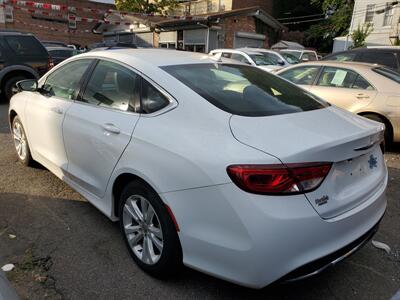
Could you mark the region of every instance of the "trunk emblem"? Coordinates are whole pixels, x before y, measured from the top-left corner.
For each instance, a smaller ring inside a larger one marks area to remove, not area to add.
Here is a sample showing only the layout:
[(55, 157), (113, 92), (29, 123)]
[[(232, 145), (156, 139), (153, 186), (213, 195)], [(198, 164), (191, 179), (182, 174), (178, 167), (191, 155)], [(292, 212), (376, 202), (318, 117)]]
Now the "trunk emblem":
[(370, 155), (370, 157), (368, 161), (369, 165), (369, 168), (372, 169), (378, 167), (378, 164), (377, 157), (376, 157), (372, 155)]
[(329, 196), (325, 195), (324, 196), (320, 198), (315, 200), (316, 205), (321, 206), (327, 203), (329, 199)]

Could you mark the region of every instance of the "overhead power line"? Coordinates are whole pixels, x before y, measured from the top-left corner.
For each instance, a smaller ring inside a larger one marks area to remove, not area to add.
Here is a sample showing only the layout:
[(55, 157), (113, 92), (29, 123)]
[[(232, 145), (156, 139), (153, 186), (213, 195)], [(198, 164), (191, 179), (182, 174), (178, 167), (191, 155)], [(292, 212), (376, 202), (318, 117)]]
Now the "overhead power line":
[(323, 16), (326, 14), (315, 14), (311, 15), (307, 15), (294, 17), (278, 18), (277, 20), (279, 21), (284, 20), (288, 20), (301, 19), (311, 17)]

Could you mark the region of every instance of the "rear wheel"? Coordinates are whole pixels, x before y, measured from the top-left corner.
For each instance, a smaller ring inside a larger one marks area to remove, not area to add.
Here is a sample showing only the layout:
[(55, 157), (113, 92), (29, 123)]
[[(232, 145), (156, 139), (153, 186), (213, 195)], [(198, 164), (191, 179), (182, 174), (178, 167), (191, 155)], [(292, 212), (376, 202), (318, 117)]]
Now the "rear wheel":
[(3, 89), (3, 93), (6, 100), (9, 101), (13, 95), (17, 93), (18, 91), (16, 85), (17, 82), (22, 80), (26, 79), (26, 77), (19, 75), (21, 76), (17, 76), (9, 78), (4, 84)]
[(12, 125), (12, 131), (14, 143), (18, 158), (23, 164), (28, 165), (26, 166), (31, 165), (33, 161), (31, 155), (30, 149), (28, 143), (24, 128), (20, 119), (17, 115), (13, 120)]
[(172, 220), (165, 205), (154, 190), (143, 182), (138, 180), (130, 183), (124, 188), (121, 195), (119, 211), (120, 221), (120, 228), (127, 246), (132, 257), (141, 269), (152, 275), (158, 277), (163, 277), (176, 274), (179, 270), (182, 264), (182, 253), (180, 244), (175, 225)]
[(377, 115), (373, 114), (366, 114), (362, 116), (365, 117), (374, 121), (376, 121), (385, 124), (385, 128), (386, 127), (384, 135), (385, 143), (386, 146), (390, 146), (392, 144), (393, 136), (392, 129), (390, 125), (384, 119)]

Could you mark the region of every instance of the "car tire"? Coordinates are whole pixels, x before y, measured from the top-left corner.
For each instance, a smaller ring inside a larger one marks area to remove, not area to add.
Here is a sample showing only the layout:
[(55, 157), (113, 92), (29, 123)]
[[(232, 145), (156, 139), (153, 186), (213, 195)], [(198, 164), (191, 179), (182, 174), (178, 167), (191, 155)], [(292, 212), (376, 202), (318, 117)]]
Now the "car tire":
[(30, 150), (27, 137), (21, 121), (19, 117), (20, 116), (15, 116), (12, 123), (12, 132), (14, 143), (14, 144), (19, 161), (23, 163), (24, 165), (28, 166), (32, 165), (33, 161)]
[(6, 101), (10, 101), (11, 97), (15, 94), (16, 83), (19, 81), (26, 79), (27, 79), (26, 77), (22, 76), (16, 76), (14, 77), (8, 78), (4, 84), (3, 89), (3, 94), (6, 100)]
[(385, 143), (386, 148), (392, 144), (393, 136), (393, 135), (390, 124), (387, 123), (384, 119), (377, 115), (373, 114), (364, 114), (363, 117), (385, 124), (386, 127), (384, 135)]
[[(177, 231), (177, 227), (171, 217), (166, 206), (155, 191), (147, 184), (140, 180), (135, 180), (126, 185), (121, 194), (119, 207), (120, 229), (131, 256), (139, 267), (150, 275), (160, 278), (164, 278), (178, 274), (181, 269), (182, 263), (182, 251)], [(140, 218), (140, 212), (142, 212), (142, 216)], [(146, 222), (146, 216), (148, 217)]]

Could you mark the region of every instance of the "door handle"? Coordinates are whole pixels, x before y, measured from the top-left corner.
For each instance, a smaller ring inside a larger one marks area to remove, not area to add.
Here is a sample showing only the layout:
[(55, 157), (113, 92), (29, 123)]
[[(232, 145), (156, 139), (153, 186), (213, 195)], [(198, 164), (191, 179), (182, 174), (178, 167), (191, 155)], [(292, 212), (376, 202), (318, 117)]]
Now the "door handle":
[(107, 124), (103, 124), (102, 127), (105, 131), (116, 134), (119, 134), (120, 133), (120, 129), (113, 124), (109, 123), (105, 123)]
[(366, 99), (371, 98), (369, 96), (361, 93), (362, 94), (357, 94), (356, 98), (361, 99)]
[(53, 113), (54, 112), (58, 114), (63, 114), (63, 110), (61, 108), (57, 107), (53, 107), (50, 109)]

